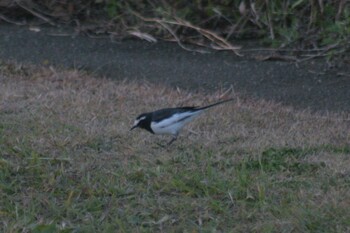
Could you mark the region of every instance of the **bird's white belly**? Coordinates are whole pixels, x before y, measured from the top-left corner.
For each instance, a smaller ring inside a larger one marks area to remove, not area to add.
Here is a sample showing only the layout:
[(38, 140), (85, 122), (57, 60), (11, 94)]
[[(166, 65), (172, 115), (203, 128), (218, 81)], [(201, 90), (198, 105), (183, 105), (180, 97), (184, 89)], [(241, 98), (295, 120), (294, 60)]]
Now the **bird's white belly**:
[(170, 118), (159, 122), (155, 122), (151, 123), (151, 127), (155, 134), (166, 134), (177, 135), (178, 133), (184, 126), (186, 124), (199, 114), (199, 112), (193, 113), (194, 112), (190, 113), (186, 113), (176, 114)]

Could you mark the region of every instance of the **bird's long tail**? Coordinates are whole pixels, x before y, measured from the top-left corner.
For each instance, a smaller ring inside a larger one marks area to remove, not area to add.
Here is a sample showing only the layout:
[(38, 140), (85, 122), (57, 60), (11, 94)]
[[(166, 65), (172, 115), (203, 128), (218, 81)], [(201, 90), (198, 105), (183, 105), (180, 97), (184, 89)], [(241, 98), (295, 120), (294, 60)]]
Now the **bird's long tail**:
[(216, 106), (227, 102), (235, 100), (232, 98), (230, 99), (224, 100), (210, 105), (202, 107), (196, 108), (196, 110), (202, 110)]

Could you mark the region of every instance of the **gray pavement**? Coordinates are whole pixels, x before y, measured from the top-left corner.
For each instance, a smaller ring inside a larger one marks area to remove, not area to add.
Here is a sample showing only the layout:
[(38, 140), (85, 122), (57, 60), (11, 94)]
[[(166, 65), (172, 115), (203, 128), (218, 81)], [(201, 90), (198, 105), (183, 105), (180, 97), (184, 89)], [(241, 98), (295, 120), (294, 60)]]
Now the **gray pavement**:
[[(350, 76), (336, 76), (337, 70), (323, 74), (326, 67), (325, 61), (319, 60), (298, 64), (280, 61), (257, 61), (248, 57), (238, 57), (229, 52), (212, 52), (208, 54), (202, 54), (183, 50), (177, 44), (163, 42), (153, 43), (137, 40), (114, 41), (110, 38), (91, 38), (87, 36), (75, 34), (74, 29), (42, 28), (40, 32), (31, 31), (28, 27), (20, 27), (2, 24), (0, 28), (0, 59), (40, 65), (47, 64), (68, 68), (83, 69), (100, 76), (105, 76), (112, 79), (145, 80), (152, 82), (163, 83), (172, 87), (177, 87), (193, 90), (213, 91), (219, 88), (233, 86), (235, 91), (244, 96), (274, 101), (300, 109), (310, 109), (315, 111), (350, 112)], [(346, 69), (343, 73), (350, 70)]]

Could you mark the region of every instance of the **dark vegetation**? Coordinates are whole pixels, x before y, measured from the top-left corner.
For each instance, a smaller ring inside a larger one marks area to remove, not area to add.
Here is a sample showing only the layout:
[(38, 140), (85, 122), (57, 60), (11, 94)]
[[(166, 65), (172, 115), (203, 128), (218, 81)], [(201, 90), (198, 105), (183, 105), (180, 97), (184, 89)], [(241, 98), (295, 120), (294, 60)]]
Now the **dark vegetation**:
[(247, 45), (237, 46), (243, 40), (252, 39), (264, 50), (273, 51), (273, 56), (262, 57), (262, 59), (288, 59), (297, 60), (325, 56), (331, 58), (337, 55), (344, 56), (349, 51), (350, 19), (350, 2), (346, 0), (230, 0), (203, 1), (167, 0), (162, 1), (150, 0), (85, 0), (62, 1), (52, 0), (14, 0), (0, 0), (1, 20), (20, 25), (27, 24), (34, 21), (38, 24), (59, 25), (69, 25), (74, 26), (82, 33), (86, 33), (90, 35), (110, 35), (117, 39), (122, 39), (128, 37), (136, 37), (154, 42), (160, 39), (174, 41), (184, 48), (189, 49), (188, 44), (193, 44), (219, 50), (232, 50), (238, 54), (243, 50), (247, 50)]

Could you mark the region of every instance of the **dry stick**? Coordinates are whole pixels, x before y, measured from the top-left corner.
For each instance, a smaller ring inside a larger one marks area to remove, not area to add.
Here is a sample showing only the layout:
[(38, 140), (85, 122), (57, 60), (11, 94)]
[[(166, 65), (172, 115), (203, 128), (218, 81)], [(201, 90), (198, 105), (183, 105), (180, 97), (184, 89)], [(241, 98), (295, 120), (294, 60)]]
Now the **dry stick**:
[(174, 38), (180, 47), (184, 49), (184, 50), (191, 51), (200, 52), (202, 53), (203, 51), (192, 50), (183, 45), (183, 44), (174, 31), (167, 25), (161, 20), (157, 19), (151, 19), (145, 18), (137, 13), (136, 12), (132, 12), (134, 15), (140, 18), (144, 21), (149, 22), (155, 22), (159, 24), (167, 30)]
[(29, 12), (35, 16), (47, 22), (53, 26), (55, 26), (55, 22), (54, 24), (51, 20), (40, 14), (27, 7), (22, 4), (20, 0), (15, 0), (16, 4), (25, 10)]
[(222, 99), (223, 98), (230, 92), (234, 93), (233, 85), (230, 85), (229, 89), (228, 87), (227, 90), (224, 91), (219, 97), (219, 99)]
[(246, 49), (242, 49), (240, 50), (244, 52), (251, 51), (267, 51), (278, 52), (276, 51), (285, 52), (311, 52), (324, 51), (330, 48), (328, 48), (327, 46), (327, 48), (323, 48), (309, 49), (288, 49), (270, 48), (256, 48)]
[(26, 23), (22, 23), (13, 21), (14, 20), (9, 19), (3, 15), (1, 13), (0, 15), (0, 19), (1, 19), (9, 23), (14, 24), (20, 26), (26, 25)]
[[(175, 37), (175, 33), (165, 24), (169, 24), (181, 26), (193, 29), (211, 41), (215, 43), (220, 46), (220, 49), (225, 50), (229, 50), (233, 51), (236, 55), (242, 56), (237, 52), (241, 47), (232, 45), (223, 38), (208, 30), (203, 29), (199, 27), (193, 25), (186, 21), (184, 21), (178, 18), (174, 18), (177, 20), (175, 21), (163, 20), (155, 18), (147, 18), (142, 16), (136, 12), (132, 11), (133, 14), (141, 19), (146, 22), (155, 22), (161, 25), (167, 29), (175, 38), (178, 42), (179, 42), (179, 38), (177, 36)], [(212, 47), (215, 49), (219, 50), (219, 48)]]
[(335, 19), (337, 21), (338, 21), (343, 11), (345, 3), (345, 0), (340, 0), (337, 13)]
[(325, 13), (324, 12), (324, 9), (323, 0), (318, 0), (318, 2), (320, 9), (321, 14)]
[(329, 51), (338, 47), (339, 43), (335, 43), (322, 48), (312, 49), (308, 50), (304, 50), (300, 49), (301, 50), (295, 49), (280, 49), (266, 48), (246, 49), (240, 50), (244, 52), (247, 51), (270, 51), (275, 52), (279, 51), (292, 52), (310, 52), (310, 53), (300, 55), (305, 58), (298, 59), (298, 58), (294, 56), (283, 55), (279, 55), (273, 54), (275, 55), (261, 56), (257, 57), (258, 60), (263, 60), (261, 61), (270, 60), (286, 60), (300, 62), (309, 60), (318, 57), (322, 57), (327, 55), (326, 53)]
[(350, 77), (350, 74), (341, 72), (338, 72), (337, 75), (339, 76), (343, 76)]
[(268, 0), (265, 0), (266, 8), (266, 15), (268, 23), (268, 27), (270, 32), (270, 36), (273, 41), (275, 39), (275, 35), (272, 23), (270, 12), (269, 8), (269, 4)]
[(190, 49), (183, 45), (183, 44), (174, 31), (167, 25), (160, 21), (157, 21), (157, 23), (158, 23), (162, 26), (167, 30), (168, 30), (171, 35), (172, 33), (172, 35), (175, 39), (179, 46), (185, 50), (189, 51), (193, 51), (203, 53), (207, 53), (206, 51), (202, 50), (194, 50)]
[(290, 61), (300, 61), (294, 56), (280, 55), (274, 54), (273, 55), (261, 56), (255, 56), (255, 59), (261, 61), (273, 60)]
[(232, 34), (236, 32), (238, 30), (236, 30), (241, 24), (241, 28), (244, 27), (245, 23), (246, 25), (247, 20), (248, 20), (246, 16), (242, 16), (242, 18), (241, 16), (235, 25), (232, 25), (232, 26), (230, 30), (225, 39), (226, 39), (226, 40), (232, 36)]
[(304, 55), (306, 58), (300, 59), (299, 58), (298, 62), (306, 61), (317, 57), (322, 57), (327, 56), (327, 52), (331, 50), (336, 48), (339, 44), (340, 43), (336, 43), (331, 45), (330, 45), (325, 48), (322, 50), (321, 51), (321, 52), (316, 54)]
[(234, 46), (232, 45), (227, 41), (223, 38), (219, 36), (213, 32), (204, 29), (193, 25), (190, 23), (186, 21), (184, 21), (178, 18), (174, 18), (178, 21), (175, 22), (171, 21), (165, 21), (168, 23), (186, 27), (191, 28), (195, 30), (208, 39), (219, 45), (223, 50), (232, 50), (236, 55), (241, 56), (237, 51), (238, 50), (242, 47), (238, 46)]

